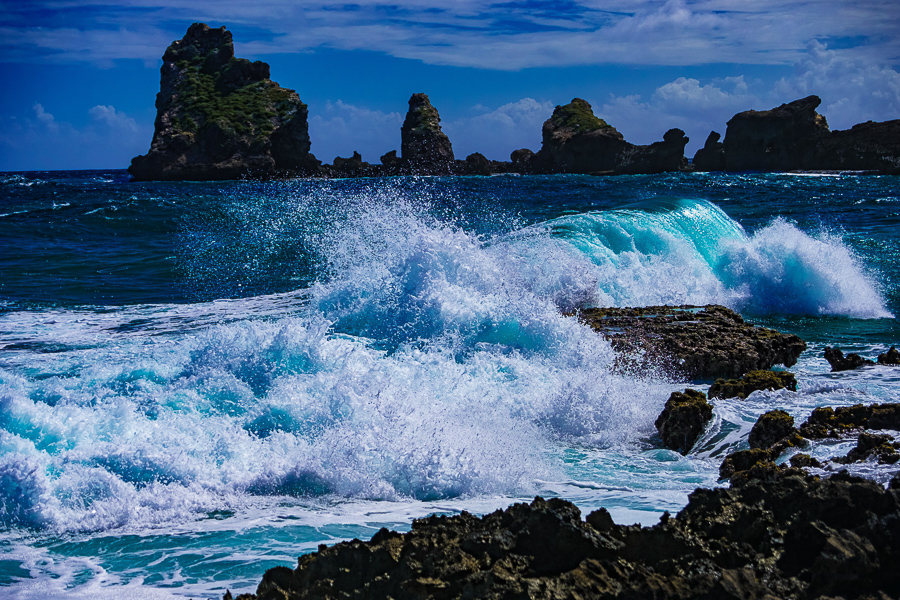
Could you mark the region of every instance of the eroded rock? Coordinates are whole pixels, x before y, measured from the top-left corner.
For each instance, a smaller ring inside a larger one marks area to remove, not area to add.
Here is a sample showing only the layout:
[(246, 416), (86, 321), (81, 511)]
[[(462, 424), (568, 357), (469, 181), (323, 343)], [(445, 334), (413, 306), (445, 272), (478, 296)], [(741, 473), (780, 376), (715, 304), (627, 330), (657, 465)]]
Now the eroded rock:
[(655, 527), (617, 526), (602, 509), (581, 520), (579, 509), (564, 500), (541, 498), (478, 518), (468, 514), (415, 520), (409, 534), (379, 531), (370, 542), (346, 541), (299, 558), (296, 570), (279, 566), (266, 572), (253, 598), (260, 600), (430, 598), (576, 598), (737, 599), (762, 598), (807, 599), (826, 595), (853, 598), (896, 597), (900, 589), (900, 573), (893, 558), (900, 552), (900, 506), (897, 493), (872, 482), (840, 474), (821, 480), (790, 468), (779, 468), (769, 463), (752, 466), (731, 488), (699, 489), (691, 494), (687, 506), (675, 517), (665, 514)]
[(655, 425), (665, 446), (684, 454), (688, 453), (713, 415), (713, 407), (707, 401), (704, 393), (692, 389), (687, 389), (683, 392), (673, 392), (667, 401), (664, 409), (657, 419)]
[(863, 358), (858, 354), (854, 353), (850, 353), (845, 356), (839, 348), (826, 347), (824, 351), (824, 356), (829, 363), (833, 372), (857, 369), (863, 366), (870, 366), (875, 364), (873, 361)]
[(710, 398), (728, 398), (737, 397), (743, 399), (747, 398), (750, 394), (756, 391), (786, 389), (797, 391), (797, 383), (796, 378), (791, 372), (764, 370), (754, 370), (745, 374), (739, 379), (717, 379), (710, 388), (708, 394)]
[(235, 57), (231, 33), (223, 27), (212, 28), (202, 23), (193, 23), (182, 39), (172, 43), (163, 55), (160, 88), (156, 101), (157, 114), (154, 133), (149, 153), (134, 158), (128, 170), (135, 180), (209, 180), (319, 174), (319, 163), (311, 153), (307, 121), (307, 108), (295, 91), (281, 87), (270, 79), (269, 65)]
[(807, 346), (799, 337), (746, 323), (740, 315), (722, 306), (686, 306), (656, 306), (637, 308), (596, 308), (583, 310), (578, 315), (580, 320), (609, 339), (619, 354), (618, 359), (621, 367), (639, 369), (655, 366), (692, 379), (737, 378), (750, 371), (768, 369), (777, 364), (792, 366)]

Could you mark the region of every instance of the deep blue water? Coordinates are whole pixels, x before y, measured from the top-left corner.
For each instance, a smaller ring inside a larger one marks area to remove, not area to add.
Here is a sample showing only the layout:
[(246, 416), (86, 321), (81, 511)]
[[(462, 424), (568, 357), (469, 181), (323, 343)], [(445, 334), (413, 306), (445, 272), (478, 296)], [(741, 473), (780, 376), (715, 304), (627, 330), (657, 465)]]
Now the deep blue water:
[[(776, 405), (802, 419), (814, 406), (900, 400), (900, 374), (884, 367), (831, 375), (821, 353), (826, 344), (873, 356), (900, 341), (895, 315), (900, 313), (900, 177), (843, 174), (678, 174), (605, 178), (570, 176), (193, 183), (132, 183), (124, 171), (0, 173), (0, 597), (220, 597), (224, 590), (251, 591), (265, 567), (292, 562), (319, 543), (369, 535), (384, 525), (400, 529), (429, 512), (488, 511), (537, 494), (569, 497), (586, 510), (606, 505), (618, 521), (653, 523), (663, 510), (678, 511), (694, 487), (714, 484), (722, 454), (743, 443), (756, 416)], [(609, 344), (561, 313), (586, 306), (680, 304), (727, 304), (755, 322), (800, 334), (811, 345), (796, 367), (800, 391), (756, 394), (746, 402), (719, 401), (713, 426), (687, 457), (655, 447), (653, 422), (671, 391), (685, 386), (664, 373), (615, 373)], [(860, 472), (886, 482), (892, 471), (861, 464)], [(840, 444), (815, 449), (824, 458), (842, 450)]]

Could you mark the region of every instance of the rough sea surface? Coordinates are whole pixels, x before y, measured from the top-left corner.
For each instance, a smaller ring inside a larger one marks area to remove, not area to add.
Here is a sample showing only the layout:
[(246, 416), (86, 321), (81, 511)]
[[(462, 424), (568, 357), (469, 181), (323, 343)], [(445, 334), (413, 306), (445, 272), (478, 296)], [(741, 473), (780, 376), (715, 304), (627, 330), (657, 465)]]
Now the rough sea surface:
[[(663, 511), (677, 512), (695, 487), (715, 485), (722, 455), (743, 444), (758, 415), (777, 406), (803, 420), (815, 406), (900, 401), (900, 368), (876, 367), (832, 375), (822, 355), (826, 344), (872, 357), (900, 342), (900, 178), (851, 174), (678, 174), (605, 178), (570, 176), (132, 184), (124, 171), (0, 173), (0, 598), (207, 598), (253, 590), (266, 567), (295, 564), (296, 555), (345, 538), (368, 538), (382, 526), (404, 530), (414, 518), (433, 513), (486, 512), (538, 495), (570, 498), (586, 512), (605, 505), (619, 523), (655, 523)], [(590, 306), (681, 304), (724, 303), (755, 323), (798, 334), (810, 345), (795, 367), (800, 391), (758, 392), (746, 400), (716, 400), (715, 421), (689, 456), (658, 448), (653, 423), (671, 391), (686, 387), (663, 372), (615, 373), (610, 345), (564, 313)], [(899, 467), (860, 463), (852, 469), (885, 483)], [(847, 452), (853, 441), (815, 446), (820, 459)]]

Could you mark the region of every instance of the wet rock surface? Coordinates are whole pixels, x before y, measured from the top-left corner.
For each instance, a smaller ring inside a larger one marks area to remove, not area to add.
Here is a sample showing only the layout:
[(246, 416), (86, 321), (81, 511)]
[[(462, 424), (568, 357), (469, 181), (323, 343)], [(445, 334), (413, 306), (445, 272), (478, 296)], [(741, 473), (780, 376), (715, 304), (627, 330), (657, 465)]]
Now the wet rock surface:
[(750, 371), (768, 369), (777, 364), (792, 366), (807, 346), (799, 337), (746, 323), (740, 315), (722, 306), (685, 306), (655, 306), (639, 308), (599, 308), (582, 310), (578, 315), (579, 319), (609, 339), (619, 353), (620, 365), (624, 368), (642, 368), (646, 366), (658, 366), (672, 373), (694, 379), (737, 378)]
[[(900, 445), (891, 435), (868, 433), (867, 429), (900, 431), (900, 404), (881, 404), (865, 405), (859, 404), (848, 407), (817, 407), (799, 429), (794, 428), (794, 420), (785, 411), (775, 409), (764, 414), (759, 418), (751, 431), (748, 441), (751, 449), (732, 452), (724, 459), (720, 469), (720, 479), (731, 479), (732, 483), (746, 476), (748, 471), (760, 464), (772, 464), (789, 448), (809, 446), (810, 440), (819, 440), (829, 438), (847, 438), (857, 434), (857, 444), (846, 456), (833, 458), (826, 462), (848, 464), (871, 459), (883, 464), (893, 464), (900, 461)], [(797, 454), (790, 459), (791, 466), (796, 468), (807, 467), (819, 468), (823, 466), (819, 461), (806, 454)]]
[(755, 391), (787, 389), (793, 391), (797, 391), (797, 383), (796, 378), (792, 373), (784, 371), (754, 370), (745, 374), (739, 379), (717, 379), (710, 388), (708, 394), (710, 399), (715, 398), (731, 398), (736, 397), (744, 399)]
[(149, 153), (134, 158), (128, 170), (135, 180), (213, 180), (236, 179), (246, 176), (260, 178), (290, 175), (313, 175), (319, 173), (319, 163), (311, 153), (307, 122), (308, 110), (295, 91), (281, 87), (269, 78), (270, 70), (268, 64), (234, 57), (232, 34), (224, 28), (212, 28), (202, 23), (193, 23), (182, 39), (172, 43), (163, 56), (154, 133)]
[(757, 464), (732, 488), (693, 491), (686, 507), (674, 517), (667, 514), (653, 527), (617, 526), (603, 508), (582, 519), (578, 508), (564, 500), (536, 498), (531, 504), (517, 504), (478, 519), (470, 514), (416, 520), (407, 535), (381, 530), (368, 542), (348, 541), (299, 558), (297, 568), (277, 567), (266, 572), (255, 594), (239, 596), (244, 600), (422, 598), (661, 598), (764, 598), (801, 599), (827, 597), (860, 598), (896, 597), (900, 590), (900, 572), (895, 565), (900, 546), (900, 498), (897, 490), (843, 474), (821, 480), (796, 469)]
[(824, 351), (824, 356), (829, 363), (833, 372), (851, 370), (859, 368), (863, 366), (870, 366), (875, 364), (873, 361), (866, 359), (855, 353), (850, 353), (845, 356), (839, 348), (826, 347)]
[(683, 392), (673, 392), (665, 405), (664, 409), (655, 422), (655, 426), (665, 446), (686, 455), (689, 452), (713, 415), (713, 407), (707, 402), (706, 395), (696, 390), (687, 389)]

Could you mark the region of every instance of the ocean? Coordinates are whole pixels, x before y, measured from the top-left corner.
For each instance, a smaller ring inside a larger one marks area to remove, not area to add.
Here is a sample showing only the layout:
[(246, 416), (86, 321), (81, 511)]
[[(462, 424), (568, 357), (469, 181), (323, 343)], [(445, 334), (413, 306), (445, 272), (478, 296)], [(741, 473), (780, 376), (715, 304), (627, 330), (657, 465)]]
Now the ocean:
[[(831, 374), (822, 353), (827, 344), (872, 358), (900, 341), (900, 177), (853, 174), (667, 174), (647, 176), (518, 176), (133, 184), (125, 171), (0, 173), (0, 598), (220, 598), (225, 591), (251, 592), (267, 567), (295, 564), (298, 555), (347, 538), (369, 539), (380, 527), (408, 530), (412, 519), (435, 513), (484, 513), (541, 495), (568, 498), (586, 513), (603, 505), (618, 523), (654, 524), (664, 511), (677, 512), (697, 486), (718, 486), (718, 467), (725, 453), (742, 446), (758, 415), (778, 407), (803, 420), (815, 407), (900, 401), (900, 368), (881, 367)], [(810, 345), (795, 367), (799, 391), (758, 392), (746, 400), (716, 400), (714, 421), (688, 456), (660, 448), (653, 423), (671, 392), (712, 382), (685, 383), (660, 370), (617, 372), (610, 344), (568, 315), (583, 307), (723, 303), (754, 323), (799, 335)], [(861, 463), (850, 470), (886, 483), (900, 467)], [(821, 459), (846, 453), (853, 441), (832, 441), (811, 449)]]

